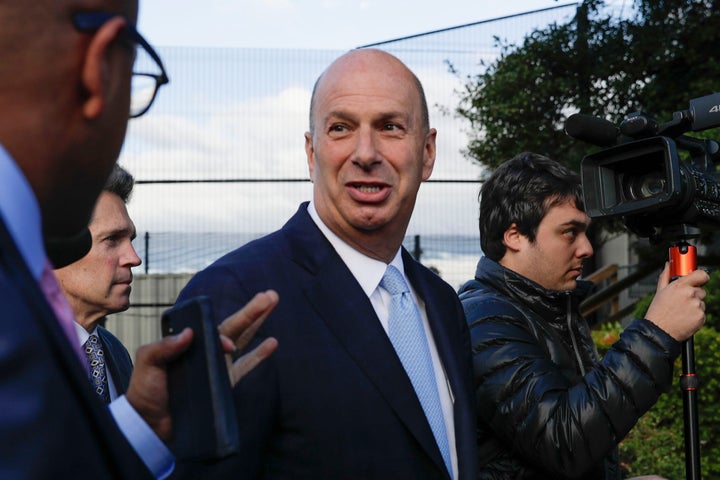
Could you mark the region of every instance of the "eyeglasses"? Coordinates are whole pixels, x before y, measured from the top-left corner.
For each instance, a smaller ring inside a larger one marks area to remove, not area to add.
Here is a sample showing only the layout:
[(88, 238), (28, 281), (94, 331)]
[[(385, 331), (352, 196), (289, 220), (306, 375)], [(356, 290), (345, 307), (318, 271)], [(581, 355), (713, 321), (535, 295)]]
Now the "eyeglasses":
[[(139, 117), (149, 110), (157, 94), (159, 87), (170, 82), (159, 56), (152, 47), (135, 28), (130, 21), (126, 19), (125, 30), (135, 44), (143, 48), (135, 58), (131, 89), (131, 99), (129, 117), (134, 118)], [(94, 32), (111, 19), (122, 15), (106, 12), (81, 12), (73, 15), (73, 24), (78, 31), (85, 32)], [(136, 72), (137, 68), (144, 69)]]

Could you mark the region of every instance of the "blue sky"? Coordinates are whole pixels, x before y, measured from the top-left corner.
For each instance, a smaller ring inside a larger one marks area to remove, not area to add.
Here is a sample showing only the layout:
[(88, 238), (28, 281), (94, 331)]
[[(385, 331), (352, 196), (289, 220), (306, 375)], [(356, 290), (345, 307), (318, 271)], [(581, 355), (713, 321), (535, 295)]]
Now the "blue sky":
[(266, 48), (299, 48), (345, 50), (367, 44), (435, 30), (574, 2), (566, 0), (410, 0), (389, 2), (385, 0), (202, 0), (141, 0), (139, 29), (154, 45), (169, 46), (200, 46)]
[[(127, 141), (119, 162), (139, 179), (180, 178), (307, 178), (307, 165), (303, 148), (310, 94), (314, 79), (338, 54), (356, 47), (537, 10), (576, 4), (565, 0), (142, 0), (138, 28), (160, 52), (171, 78), (171, 84), (162, 90), (150, 113), (130, 123)], [(268, 232), (279, 228), (312, 193), (311, 183), (273, 184), (213, 184), (137, 185), (128, 208), (142, 239), (142, 232), (189, 232)], [(463, 87), (459, 79), (450, 76), (443, 64), (440, 69), (422, 63), (411, 66), (423, 83), (430, 107), (431, 124), (438, 129), (438, 152), (432, 179), (477, 179), (481, 169), (462, 155), (459, 148), (466, 144), (467, 125), (461, 119), (443, 114), (437, 105), (452, 109), (457, 100), (454, 91)], [(422, 186), (407, 234), (477, 235), (477, 183), (452, 184), (435, 183)], [(456, 258), (434, 259), (433, 263), (454, 287), (473, 275), (477, 253)], [(483, 56), (495, 33), (505, 38), (524, 34), (522, 28), (534, 28), (522, 20), (497, 23), (505, 25), (524, 25), (516, 31), (483, 32), (483, 38), (472, 37)], [(605, 0), (614, 15), (627, 15), (633, 0)], [(182, 252), (174, 244), (171, 257), (176, 264), (184, 256), (199, 256), (201, 246)], [(546, 18), (572, 15), (574, 8), (567, 8), (532, 17), (541, 22)], [(430, 36), (428, 42), (439, 42), (438, 36)], [(475, 53), (467, 57), (476, 66)], [(280, 66), (294, 69), (290, 75)], [(217, 47), (221, 48), (175, 48), (171, 47)]]
[[(530, 11), (573, 4), (563, 0), (421, 0), (388, 2), (383, 0), (142, 0), (138, 28), (160, 51), (172, 81), (161, 91), (151, 112), (130, 123), (126, 145), (119, 162), (139, 179), (258, 178), (307, 178), (303, 133), (307, 128), (307, 113), (313, 80), (329, 62), (344, 51), (369, 44)], [(182, 185), (138, 185), (128, 209), (139, 231), (261, 231), (277, 229), (311, 193), (310, 183), (295, 183), (278, 188), (276, 184), (209, 184)], [(432, 179), (478, 179), (481, 169), (462, 155), (458, 146), (465, 146), (467, 125), (458, 118), (442, 114), (437, 105), (453, 108), (457, 99), (454, 91), (462, 87), (460, 80), (451, 76), (444, 65), (431, 67), (421, 64), (411, 66), (425, 86), (433, 126), (438, 129), (438, 155)], [(476, 234), (477, 184), (428, 184), (421, 189), (416, 210), (424, 214), (413, 216), (408, 233)], [(632, 0), (607, 0), (617, 13)], [(291, 49), (317, 49), (303, 53), (287, 62), (282, 55), (294, 54)], [(286, 65), (298, 70), (287, 76), (277, 66)], [(322, 64), (307, 60), (323, 56)], [(206, 49), (168, 47), (224, 47)], [(262, 48), (275, 49), (271, 51), (241, 50)], [(261, 197), (263, 209), (257, 208)]]

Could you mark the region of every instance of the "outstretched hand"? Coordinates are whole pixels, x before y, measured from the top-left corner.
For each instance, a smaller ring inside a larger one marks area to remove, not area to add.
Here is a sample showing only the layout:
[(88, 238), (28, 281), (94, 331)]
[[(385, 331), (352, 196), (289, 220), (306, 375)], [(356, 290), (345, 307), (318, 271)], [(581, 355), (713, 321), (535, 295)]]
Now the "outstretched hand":
[(237, 352), (242, 350), (250, 343), (256, 332), (279, 301), (278, 295), (273, 289), (257, 294), (240, 310), (223, 321), (219, 328), (226, 354), (231, 382), (233, 386), (245, 375), (275, 351), (278, 345), (277, 339), (271, 337), (266, 339), (259, 345), (249, 352), (237, 358)]
[(702, 287), (708, 282), (709, 276), (704, 270), (697, 270), (674, 281), (670, 281), (669, 263), (665, 267), (658, 281), (656, 295), (648, 309), (646, 319), (652, 322), (678, 341), (685, 341), (701, 328), (705, 321), (705, 305), (704, 300), (706, 293)]
[[(165, 337), (161, 340), (141, 347), (137, 350), (135, 364), (126, 395), (127, 400), (161, 440), (167, 441), (171, 436), (172, 428), (168, 397), (167, 365), (187, 350), (192, 341), (193, 333), (191, 329), (187, 328), (178, 334)], [(223, 321), (219, 328), (221, 341), (228, 360), (228, 368), (232, 385), (274, 352), (278, 344), (275, 338), (267, 338), (256, 348), (234, 360), (231, 354), (247, 346), (260, 326), (278, 302), (279, 298), (276, 292), (269, 290), (258, 294), (240, 310)]]

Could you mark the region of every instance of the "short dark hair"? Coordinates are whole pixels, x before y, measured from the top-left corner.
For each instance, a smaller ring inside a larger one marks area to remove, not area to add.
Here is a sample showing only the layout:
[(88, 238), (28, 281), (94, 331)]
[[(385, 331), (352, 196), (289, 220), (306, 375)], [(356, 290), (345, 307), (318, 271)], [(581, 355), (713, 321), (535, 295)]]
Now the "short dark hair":
[(118, 195), (123, 201), (125, 203), (127, 203), (134, 187), (134, 178), (131, 174), (118, 164), (115, 165), (103, 188), (103, 191)]
[(574, 202), (576, 208), (583, 211), (584, 207), (580, 178), (577, 174), (559, 163), (545, 156), (529, 152), (524, 152), (501, 164), (483, 184), (480, 191), (480, 208), (479, 223), (481, 247), (483, 254), (492, 260), (499, 261), (505, 254), (506, 248), (503, 242), (504, 233), (514, 223), (519, 232), (527, 237), (531, 243), (535, 241), (538, 226), (551, 207), (569, 201)]

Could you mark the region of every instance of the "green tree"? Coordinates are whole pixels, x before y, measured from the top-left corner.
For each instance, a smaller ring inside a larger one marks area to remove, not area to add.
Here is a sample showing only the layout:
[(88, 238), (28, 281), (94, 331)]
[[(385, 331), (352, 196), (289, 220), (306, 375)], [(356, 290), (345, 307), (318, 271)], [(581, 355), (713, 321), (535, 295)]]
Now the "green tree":
[[(568, 116), (577, 112), (597, 116), (618, 124), (630, 113), (641, 111), (662, 122), (670, 120), (674, 112), (687, 108), (688, 101), (717, 91), (720, 77), (717, 42), (720, 25), (720, 0), (637, 0), (633, 2), (634, 14), (627, 18), (613, 17), (602, 0), (585, 0), (573, 20), (566, 24), (554, 24), (532, 33), (519, 45), (497, 43), (502, 47), (500, 56), (483, 73), (466, 79), (457, 114), (470, 121), (472, 133), (465, 153), (470, 160), (490, 170), (522, 151), (532, 151), (550, 156), (578, 171), (582, 157), (598, 149), (564, 135), (564, 125)], [(656, 473), (671, 478), (684, 478), (682, 412), (682, 400), (677, 382), (642, 419), (620, 446), (623, 461), (630, 474)], [(708, 325), (695, 336), (696, 364), (701, 383), (698, 400), (700, 416), (701, 460), (704, 478), (720, 478), (720, 368), (720, 309), (720, 280), (720, 274), (714, 274), (707, 291)], [(614, 342), (621, 330), (620, 325), (605, 325), (595, 340), (601, 352)], [(712, 129), (701, 134), (704, 138), (719, 139), (720, 130)]]
[(687, 108), (688, 100), (712, 93), (717, 89), (720, 67), (717, 57), (717, 33), (720, 29), (720, 2), (705, 0), (635, 0), (635, 15), (624, 19), (612, 17), (602, 0), (587, 0), (580, 6), (574, 19), (566, 24), (552, 24), (546, 28), (532, 32), (520, 46), (499, 43), (502, 47), (500, 57), (481, 74), (467, 78), (457, 113), (470, 121), (472, 132), (466, 153), (471, 160), (491, 169), (525, 149), (545, 154), (577, 170), (581, 159), (594, 148), (565, 135), (563, 128), (568, 115), (578, 112), (598, 116), (618, 124), (629, 113), (642, 110), (662, 122), (670, 119), (673, 112)]

